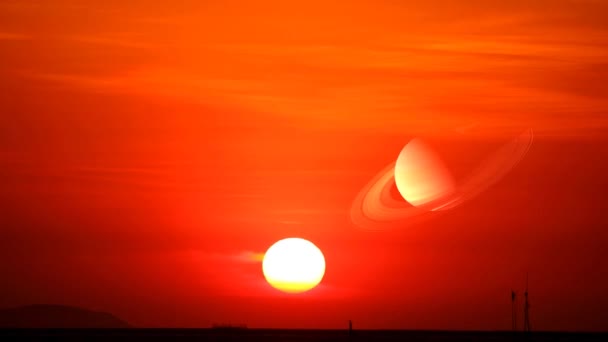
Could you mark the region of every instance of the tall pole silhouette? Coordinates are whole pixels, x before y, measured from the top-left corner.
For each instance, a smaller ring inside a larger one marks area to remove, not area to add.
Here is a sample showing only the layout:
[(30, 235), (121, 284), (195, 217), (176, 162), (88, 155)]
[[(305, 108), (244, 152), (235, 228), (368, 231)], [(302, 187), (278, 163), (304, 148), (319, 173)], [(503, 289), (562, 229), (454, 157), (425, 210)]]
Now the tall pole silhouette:
[(511, 289), (512, 308), (512, 330), (515, 331), (517, 330), (517, 309), (516, 296), (516, 292), (512, 290)]
[(524, 331), (526, 332), (530, 332), (531, 330), (529, 315), (529, 311), (528, 290), (528, 273), (526, 276), (526, 286), (524, 294), (525, 299), (524, 308)]

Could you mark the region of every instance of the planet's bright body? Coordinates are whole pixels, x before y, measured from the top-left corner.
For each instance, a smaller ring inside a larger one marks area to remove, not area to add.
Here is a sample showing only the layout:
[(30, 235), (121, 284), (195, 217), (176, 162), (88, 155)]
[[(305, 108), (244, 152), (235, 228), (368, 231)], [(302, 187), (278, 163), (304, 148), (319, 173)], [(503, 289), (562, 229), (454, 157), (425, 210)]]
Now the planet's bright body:
[(287, 238), (277, 242), (270, 247), (264, 256), (262, 267), (265, 278), (272, 287), (287, 293), (299, 293), (307, 291), (317, 286), (321, 281), (325, 272), (325, 260), (321, 250), (311, 242), (307, 240), (299, 238)]
[(419, 139), (413, 139), (403, 148), (397, 159), (394, 171), (395, 184), (401, 195), (406, 201), (415, 206), (423, 206), (442, 199), (450, 195), (455, 191), (456, 187), (455, 183), (449, 171), (435, 151), (429, 146)]

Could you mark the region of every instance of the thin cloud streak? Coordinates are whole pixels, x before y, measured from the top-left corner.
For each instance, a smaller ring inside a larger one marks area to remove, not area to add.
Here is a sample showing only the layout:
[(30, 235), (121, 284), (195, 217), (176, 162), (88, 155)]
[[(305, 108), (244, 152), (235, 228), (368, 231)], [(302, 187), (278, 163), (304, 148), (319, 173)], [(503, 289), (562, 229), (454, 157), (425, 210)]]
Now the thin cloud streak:
[[(421, 132), (453, 130), (463, 125), (479, 112), (487, 113), (480, 120), (480, 126), (534, 126), (541, 135), (544, 128), (548, 131), (585, 129), (578, 113), (608, 108), (605, 89), (597, 86), (607, 80), (608, 76), (601, 72), (603, 60), (608, 57), (608, 49), (600, 45), (582, 50), (575, 44), (527, 42), (509, 38), (474, 36), (449, 39), (438, 37), (424, 41), (364, 47), (341, 44), (329, 45), (296, 44), (278, 47), (271, 44), (210, 44), (191, 51), (181, 67), (153, 64), (102, 75), (31, 73), (29, 77), (63, 83), (95, 92), (113, 92), (172, 97), (188, 101), (232, 107), (290, 118), (301, 123), (323, 122), (327, 125), (339, 124), (346, 128), (358, 128), (378, 125), (377, 130), (398, 131), (406, 128)], [(91, 36), (79, 39), (93, 43), (128, 45), (133, 42)], [(212, 66), (224, 57), (236, 58), (230, 70), (217, 70)], [(562, 112), (564, 124), (559, 127), (549, 127), (556, 112)], [(367, 120), (371, 115), (383, 117), (382, 123)], [(449, 119), (442, 113), (449, 107), (452, 114)], [(203, 54), (208, 63), (201, 65), (198, 61)], [(146, 42), (132, 44), (143, 48)], [(255, 71), (261, 67), (267, 71)], [(531, 119), (530, 110), (535, 112)]]
[(15, 40), (26, 40), (31, 39), (33, 38), (29, 35), (17, 33), (3, 32), (0, 31), (0, 40), (9, 40), (7, 41)]

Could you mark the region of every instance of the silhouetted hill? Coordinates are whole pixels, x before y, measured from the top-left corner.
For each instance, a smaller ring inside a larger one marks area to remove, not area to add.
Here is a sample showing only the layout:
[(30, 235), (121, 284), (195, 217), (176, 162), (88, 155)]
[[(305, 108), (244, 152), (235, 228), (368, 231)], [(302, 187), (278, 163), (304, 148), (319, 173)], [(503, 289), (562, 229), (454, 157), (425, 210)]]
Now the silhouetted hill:
[(0, 309), (0, 328), (127, 328), (131, 325), (109, 313), (92, 311), (76, 307), (57, 305), (31, 305), (5, 309)]

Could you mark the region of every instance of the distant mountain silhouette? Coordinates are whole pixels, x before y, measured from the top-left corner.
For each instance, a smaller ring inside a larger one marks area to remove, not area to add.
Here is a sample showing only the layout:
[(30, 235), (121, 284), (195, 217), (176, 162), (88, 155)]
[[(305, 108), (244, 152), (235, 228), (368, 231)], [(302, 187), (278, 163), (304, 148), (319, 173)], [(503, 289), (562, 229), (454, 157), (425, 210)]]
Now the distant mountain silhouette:
[(77, 307), (58, 305), (44, 305), (40, 304), (4, 309), (0, 309), (0, 328), (127, 328), (131, 325), (111, 314), (103, 312), (97, 312)]

